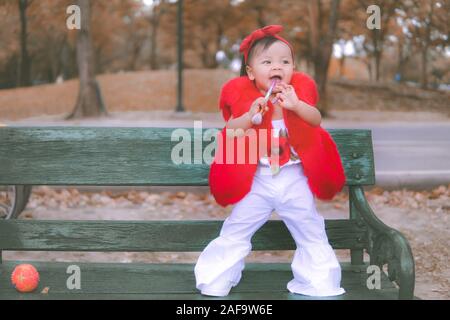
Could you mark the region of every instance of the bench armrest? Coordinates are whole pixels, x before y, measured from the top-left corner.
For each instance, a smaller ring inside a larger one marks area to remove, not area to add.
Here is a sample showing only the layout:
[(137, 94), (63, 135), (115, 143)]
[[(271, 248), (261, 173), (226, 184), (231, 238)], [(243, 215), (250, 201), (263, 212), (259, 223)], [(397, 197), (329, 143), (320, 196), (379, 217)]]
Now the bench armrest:
[(387, 264), (389, 279), (395, 282), (399, 287), (399, 299), (414, 299), (415, 273), (415, 265), (414, 260), (410, 246), (406, 238), (398, 231), (388, 226), (378, 219), (371, 208), (366, 198), (362, 187), (351, 186), (349, 189), (350, 196), (357, 211), (368, 227), (368, 250), (370, 257), (370, 265), (378, 265), (381, 269), (384, 264)]

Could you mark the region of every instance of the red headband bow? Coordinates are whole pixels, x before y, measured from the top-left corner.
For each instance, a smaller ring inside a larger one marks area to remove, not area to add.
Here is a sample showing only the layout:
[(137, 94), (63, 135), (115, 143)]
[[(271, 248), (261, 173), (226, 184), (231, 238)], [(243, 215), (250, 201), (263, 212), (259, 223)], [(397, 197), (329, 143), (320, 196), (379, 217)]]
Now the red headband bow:
[(240, 52), (244, 53), (245, 62), (247, 62), (248, 54), (253, 44), (258, 40), (267, 37), (274, 37), (283, 42), (287, 44), (290, 48), (293, 53), (292, 45), (285, 39), (277, 35), (279, 33), (284, 29), (281, 25), (270, 25), (263, 28), (258, 29), (253, 32), (243, 40), (240, 47)]

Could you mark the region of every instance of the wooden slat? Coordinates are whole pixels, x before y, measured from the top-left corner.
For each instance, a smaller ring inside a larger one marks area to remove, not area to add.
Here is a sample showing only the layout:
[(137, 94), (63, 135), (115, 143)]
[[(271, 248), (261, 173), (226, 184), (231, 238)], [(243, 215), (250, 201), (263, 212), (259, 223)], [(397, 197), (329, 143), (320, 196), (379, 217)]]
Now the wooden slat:
[[(96, 221), (0, 220), (0, 250), (53, 251), (169, 251), (173, 252), (196, 251), (202, 251), (211, 240), (218, 236), (223, 221)], [(327, 220), (326, 228), (330, 243), (335, 249), (362, 248), (366, 246), (364, 234), (366, 230), (357, 226), (354, 220)], [(269, 221), (255, 235), (252, 242), (254, 250), (295, 250), (295, 245), (290, 234), (282, 221)]]
[[(158, 299), (211, 299), (200, 295), (195, 287), (194, 268), (193, 264), (140, 264), (128, 263), (124, 264), (76, 263), (53, 262), (49, 263), (35, 262), (26, 262), (33, 264), (40, 273), (40, 283), (35, 293), (29, 294), (19, 294), (12, 287), (7, 276), (0, 277), (0, 299), (55, 299), (59, 298), (74, 299), (137, 299), (141, 298)], [(226, 299), (312, 299), (314, 298), (287, 293), (286, 285), (292, 278), (292, 272), (289, 264), (247, 264), (240, 282)], [(398, 291), (382, 272), (381, 290), (369, 290), (366, 284), (367, 278), (366, 265), (358, 266), (353, 266), (343, 262), (341, 286), (348, 292), (344, 295), (327, 299), (397, 299)], [(67, 279), (70, 275), (66, 272), (68, 266), (76, 264), (80, 269), (81, 290), (69, 290), (66, 285)], [(0, 274), (9, 275), (16, 264), (24, 262), (14, 261), (8, 261), (0, 266)], [(39, 293), (46, 287), (50, 288), (48, 294)]]
[[(209, 145), (209, 141), (201, 143), (202, 134), (194, 135), (194, 128), (161, 128), (61, 127), (0, 127), (0, 185), (28, 184), (33, 185), (130, 185), (208, 185), (209, 164), (203, 160), (201, 164), (194, 164), (195, 147), (200, 146), (201, 155)], [(329, 131), (335, 140), (340, 151), (346, 172), (347, 185), (365, 185), (374, 184), (374, 167), (371, 134), (369, 130), (352, 130), (341, 129)], [(174, 147), (180, 143), (181, 138), (171, 140), (172, 134), (182, 130), (191, 138), (191, 164), (176, 164), (172, 161), (171, 154)]]

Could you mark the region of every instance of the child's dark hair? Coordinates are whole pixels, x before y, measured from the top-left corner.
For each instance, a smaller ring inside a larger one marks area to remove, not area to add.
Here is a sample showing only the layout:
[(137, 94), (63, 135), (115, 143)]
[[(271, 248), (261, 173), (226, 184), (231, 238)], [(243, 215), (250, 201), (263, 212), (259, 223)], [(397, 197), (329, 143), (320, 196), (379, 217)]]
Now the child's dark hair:
[[(270, 47), (273, 43), (280, 40), (274, 37), (270, 36), (269, 37), (265, 37), (260, 39), (253, 43), (253, 44), (250, 49), (248, 54), (247, 61), (245, 61), (245, 57), (243, 55), (242, 59), (240, 72), (240, 76), (245, 76), (247, 75), (246, 66), (247, 66), (246, 62), (250, 61), (252, 56), (254, 53), (255, 49), (259, 47), (263, 47), (262, 49), (263, 51)], [(293, 60), (294, 60), (294, 54), (295, 53), (291, 52)]]

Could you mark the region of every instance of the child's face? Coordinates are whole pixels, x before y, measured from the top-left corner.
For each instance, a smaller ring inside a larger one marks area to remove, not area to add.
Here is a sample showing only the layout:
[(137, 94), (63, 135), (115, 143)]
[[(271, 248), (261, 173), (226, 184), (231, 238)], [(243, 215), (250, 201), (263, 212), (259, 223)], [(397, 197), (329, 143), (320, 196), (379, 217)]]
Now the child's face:
[[(251, 81), (255, 80), (256, 86), (263, 91), (267, 91), (271, 84), (273, 79), (277, 79), (284, 83), (289, 84), (291, 80), (294, 69), (294, 65), (291, 51), (288, 45), (281, 41), (275, 41), (270, 47), (265, 50), (256, 50), (254, 55), (251, 58), (247, 67), (247, 73)], [(276, 89), (272, 92), (276, 93)]]

